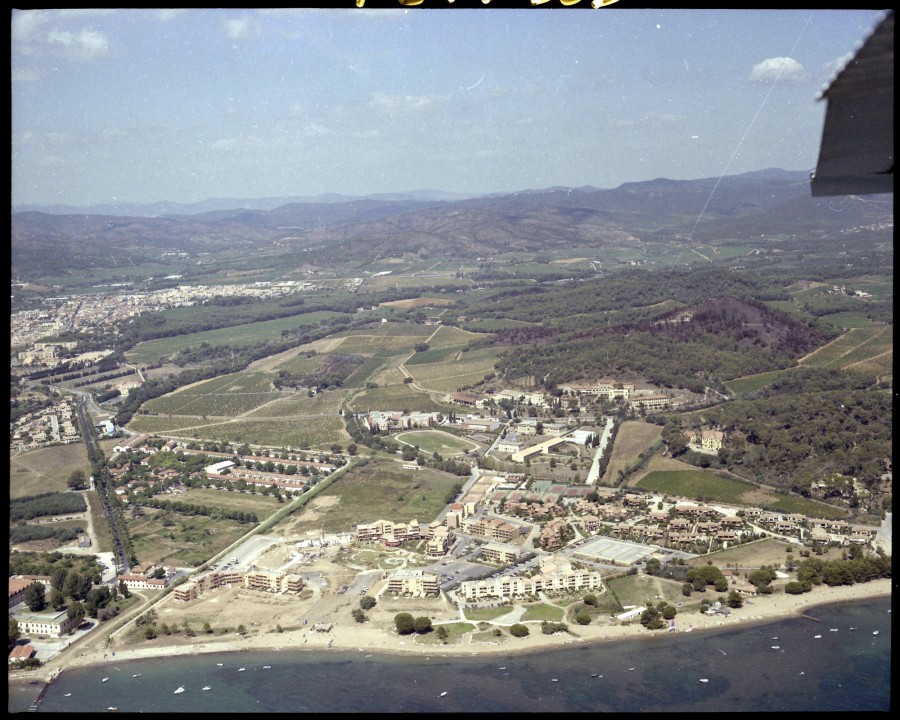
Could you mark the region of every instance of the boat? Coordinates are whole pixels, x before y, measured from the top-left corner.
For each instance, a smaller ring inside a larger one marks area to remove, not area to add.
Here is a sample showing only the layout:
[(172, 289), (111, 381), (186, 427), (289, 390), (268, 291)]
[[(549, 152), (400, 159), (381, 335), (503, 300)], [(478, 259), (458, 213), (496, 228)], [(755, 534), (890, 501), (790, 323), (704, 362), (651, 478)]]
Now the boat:
[(876, 630), (871, 634), (876, 635), (878, 635), (880, 631)]
[(815, 634), (814, 639), (819, 639), (823, 636), (821, 635), (816, 635)]
[(211, 687), (209, 686), (205, 686), (201, 689), (204, 691), (207, 691), (211, 689)]
[(707, 683), (710, 681), (706, 678), (702, 678), (698, 680), (700, 681), (699, 682), (703, 683)]
[(108, 711), (113, 712), (117, 711), (119, 709), (115, 706), (110, 706), (106, 709), (108, 709)]
[(73, 694), (71, 693), (67, 693), (63, 696), (65, 697), (69, 697)]
[(140, 677), (141, 674), (139, 673), (135, 674), (132, 675), (133, 678)]
[(271, 666), (269, 665), (265, 665), (264, 664), (263, 669), (271, 669)]
[(102, 679), (101, 682), (106, 682), (110, 679), (107, 677), (106, 677)]
[(217, 663), (217, 666), (223, 666), (223, 663)]
[(595, 677), (595, 678), (599, 676), (597, 675), (599, 674), (595, 673), (590, 675), (592, 676), (590, 677)]
[(185, 690), (183, 686), (180, 686), (175, 690), (173, 694), (179, 694), (185, 692)]
[(440, 697), (443, 697), (447, 695), (447, 691), (445, 691), (440, 693)]
[(772, 649), (776, 649), (776, 650), (780, 649), (780, 646), (779, 646), (775, 645), (777, 646), (772, 646)]
[(550, 681), (554, 682), (558, 682), (558, 679), (554, 678)]
[(242, 667), (238, 669), (238, 672), (242, 672), (246, 670), (246, 668)]
[(831, 627), (830, 632), (838, 632), (838, 628), (832, 628)]

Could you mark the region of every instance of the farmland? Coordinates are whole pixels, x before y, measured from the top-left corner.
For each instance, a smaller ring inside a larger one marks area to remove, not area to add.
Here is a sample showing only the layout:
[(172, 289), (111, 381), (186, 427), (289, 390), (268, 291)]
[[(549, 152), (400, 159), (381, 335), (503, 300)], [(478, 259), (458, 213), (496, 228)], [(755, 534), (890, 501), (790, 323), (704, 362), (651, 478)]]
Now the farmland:
[(430, 390), (446, 393), (450, 393), (475, 384), (483, 380), (486, 375), (494, 371), (494, 367), (500, 353), (494, 347), (461, 353), (458, 359), (435, 363), (415, 365), (411, 372), (417, 385)]
[(884, 375), (892, 373), (892, 325), (872, 325), (864, 327), (853, 328), (830, 343), (808, 355), (800, 361), (801, 365), (821, 368), (850, 369), (875, 375)]
[(228, 345), (234, 347), (243, 347), (252, 344), (280, 338), (283, 331), (309, 326), (334, 317), (340, 317), (341, 313), (329, 311), (319, 311), (311, 313), (213, 330), (180, 335), (142, 342), (126, 354), (129, 361), (143, 363), (157, 362), (178, 352), (205, 342), (211, 346)]
[(751, 488), (747, 485), (720, 476), (712, 472), (697, 470), (686, 470), (682, 471), (651, 471), (635, 485), (639, 488), (671, 495), (694, 498), (706, 501), (740, 504), (743, 495)]
[(349, 408), (354, 411), (361, 412), (378, 409), (383, 411), (398, 410), (406, 410), (416, 412), (446, 412), (459, 410), (459, 407), (434, 401), (428, 394), (416, 390), (405, 384), (400, 384), (368, 389), (353, 398), (349, 403)]

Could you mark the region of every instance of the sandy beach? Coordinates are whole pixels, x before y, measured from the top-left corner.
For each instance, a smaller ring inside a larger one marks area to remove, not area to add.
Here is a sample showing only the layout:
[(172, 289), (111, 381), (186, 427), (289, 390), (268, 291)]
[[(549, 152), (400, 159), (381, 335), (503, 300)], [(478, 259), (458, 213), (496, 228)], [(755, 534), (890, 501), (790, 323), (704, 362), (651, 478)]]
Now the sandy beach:
[[(72, 648), (51, 659), (36, 673), (17, 673), (15, 677), (50, 681), (62, 670), (153, 657), (248, 650), (345, 650), (377, 653), (409, 653), (433, 655), (464, 655), (537, 651), (578, 643), (597, 642), (668, 633), (668, 630), (648, 631), (636, 621), (628, 623), (604, 623), (600, 621), (586, 626), (570, 625), (569, 632), (550, 635), (541, 634), (539, 623), (530, 623), (531, 634), (524, 638), (503, 637), (499, 642), (471, 641), (471, 634), (455, 644), (421, 643), (416, 635), (401, 636), (383, 624), (353, 624), (335, 625), (328, 633), (305, 629), (221, 640), (201, 638), (150, 647), (117, 647), (115, 643), (103, 650)], [(707, 632), (745, 626), (800, 615), (808, 608), (818, 605), (892, 595), (892, 580), (884, 579), (867, 583), (836, 587), (821, 587), (802, 595), (775, 594), (753, 598), (727, 616), (722, 615), (706, 616), (697, 612), (683, 613), (676, 617), (676, 632)], [(497, 622), (504, 625), (502, 617)]]

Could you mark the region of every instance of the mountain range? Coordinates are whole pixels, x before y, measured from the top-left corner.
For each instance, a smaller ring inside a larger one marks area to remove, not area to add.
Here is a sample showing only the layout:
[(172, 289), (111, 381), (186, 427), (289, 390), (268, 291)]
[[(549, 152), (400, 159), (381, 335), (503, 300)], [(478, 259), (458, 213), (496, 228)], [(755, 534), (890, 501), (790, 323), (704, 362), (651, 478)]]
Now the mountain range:
[(64, 214), (30, 211), (12, 213), (12, 264), (15, 278), (23, 279), (50, 272), (54, 264), (64, 268), (87, 268), (159, 260), (161, 251), (240, 255), (251, 251), (273, 255), (308, 251), (311, 262), (338, 263), (350, 257), (358, 262), (408, 255), (465, 261), (511, 253), (581, 250), (638, 249), (642, 243), (718, 243), (764, 237), (796, 237), (811, 239), (869, 228), (893, 228), (892, 196), (812, 198), (807, 173), (767, 170), (742, 175), (681, 181), (662, 178), (625, 184), (611, 190), (561, 187), (455, 200), (437, 199), (433, 190), (399, 197), (324, 198), (288, 202), (266, 209), (275, 199), (243, 201), (232, 207), (153, 217), (87, 213)]

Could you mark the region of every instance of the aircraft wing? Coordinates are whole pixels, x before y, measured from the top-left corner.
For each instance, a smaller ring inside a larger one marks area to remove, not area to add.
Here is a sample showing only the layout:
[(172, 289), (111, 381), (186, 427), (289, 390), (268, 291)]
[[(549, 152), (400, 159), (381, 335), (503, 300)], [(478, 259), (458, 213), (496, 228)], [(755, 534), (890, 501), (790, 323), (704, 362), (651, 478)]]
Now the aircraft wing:
[(827, 99), (827, 107), (818, 163), (811, 177), (812, 196), (893, 193), (894, 12), (889, 11), (846, 66), (820, 95), (818, 99)]

